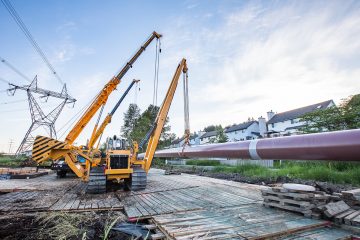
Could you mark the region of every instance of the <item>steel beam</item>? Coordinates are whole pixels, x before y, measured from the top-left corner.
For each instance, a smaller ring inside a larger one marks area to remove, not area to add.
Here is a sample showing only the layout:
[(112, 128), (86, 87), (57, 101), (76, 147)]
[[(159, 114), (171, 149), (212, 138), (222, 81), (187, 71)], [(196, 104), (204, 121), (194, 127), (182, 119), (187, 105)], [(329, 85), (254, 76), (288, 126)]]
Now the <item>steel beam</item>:
[(348, 130), (332, 132), (311, 134), (271, 138), (260, 139), (245, 141), (203, 145), (191, 146), (187, 146), (183, 149), (179, 148), (168, 149), (156, 151), (155, 157), (164, 158), (227, 158), (258, 159), (271, 159), (294, 160), (311, 160), (356, 161), (360, 161), (360, 129)]

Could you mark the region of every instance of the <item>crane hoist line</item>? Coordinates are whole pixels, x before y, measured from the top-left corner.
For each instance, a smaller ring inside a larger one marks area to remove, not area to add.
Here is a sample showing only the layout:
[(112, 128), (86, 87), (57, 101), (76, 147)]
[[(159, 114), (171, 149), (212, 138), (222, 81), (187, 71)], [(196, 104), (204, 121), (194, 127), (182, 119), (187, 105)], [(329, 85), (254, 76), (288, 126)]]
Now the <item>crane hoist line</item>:
[(103, 88), (99, 93), (92, 103), (79, 120), (65, 138), (65, 142), (72, 144), (80, 134), (89, 122), (99, 109), (101, 107), (106, 103), (110, 94), (115, 90), (117, 86), (128, 71), (131, 68), (138, 58), (145, 50), (154, 39), (159, 39), (163, 36), (154, 31), (144, 44), (143, 44), (129, 61), (125, 65), (118, 74), (111, 79)]

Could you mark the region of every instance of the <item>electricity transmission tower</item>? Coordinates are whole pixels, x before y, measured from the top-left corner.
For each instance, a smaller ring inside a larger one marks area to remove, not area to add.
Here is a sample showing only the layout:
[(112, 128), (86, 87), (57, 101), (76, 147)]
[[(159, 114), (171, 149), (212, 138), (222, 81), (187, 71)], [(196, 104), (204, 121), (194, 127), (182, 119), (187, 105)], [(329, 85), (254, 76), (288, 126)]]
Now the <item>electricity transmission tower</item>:
[[(34, 132), (40, 127), (44, 127), (48, 133), (51, 138), (57, 138), (56, 133), (55, 126), (55, 122), (66, 104), (73, 103), (73, 104), (77, 101), (67, 93), (66, 85), (64, 84), (62, 91), (60, 93), (40, 88), (38, 88), (37, 83), (37, 75), (33, 80), (30, 85), (19, 86), (11, 83), (8, 91), (11, 95), (15, 94), (16, 90), (23, 90), (27, 92), (29, 107), (31, 115), (32, 122), (21, 143), (16, 152), (17, 155), (21, 154), (28, 150), (32, 147), (35, 137)], [(58, 105), (51, 111), (47, 114), (43, 111), (33, 95), (35, 93), (41, 95), (41, 98), (45, 98), (47, 102), (49, 97), (57, 98), (58, 99), (62, 99), (62, 102)]]

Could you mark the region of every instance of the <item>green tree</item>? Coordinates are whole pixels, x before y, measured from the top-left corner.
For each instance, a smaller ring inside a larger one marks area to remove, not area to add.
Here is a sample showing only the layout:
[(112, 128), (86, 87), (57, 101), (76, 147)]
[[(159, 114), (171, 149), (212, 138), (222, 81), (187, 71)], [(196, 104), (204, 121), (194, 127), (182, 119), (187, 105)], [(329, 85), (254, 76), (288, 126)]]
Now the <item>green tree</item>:
[(140, 117), (140, 111), (139, 107), (135, 104), (130, 104), (128, 109), (124, 114), (124, 123), (122, 127), (121, 128), (122, 136), (125, 138), (129, 139), (132, 132), (135, 126), (135, 125)]
[(206, 127), (205, 127), (203, 131), (205, 132), (209, 132), (214, 131), (223, 126), (219, 125), (210, 125)]
[[(149, 106), (140, 116), (136, 121), (132, 130), (129, 134), (129, 138), (130, 140), (139, 142), (145, 137), (146, 133), (150, 130), (154, 123), (158, 112), (159, 110), (159, 106), (150, 105)], [(174, 135), (169, 132), (171, 128), (169, 124), (169, 118), (167, 117), (166, 121), (161, 134), (158, 147), (159, 149), (165, 146), (166, 146), (167, 142), (171, 142), (172, 140), (170, 139), (175, 139)]]
[(206, 132), (216, 131), (215, 130), (216, 126), (214, 125), (210, 125), (206, 127), (205, 127), (203, 131)]
[(343, 113), (344, 122), (346, 126), (346, 129), (355, 129), (360, 128), (360, 94), (356, 94), (358, 95), (351, 96), (346, 99), (342, 101), (341, 108), (343, 109), (344, 115)]
[(226, 135), (224, 130), (222, 126), (220, 125), (216, 127), (217, 134), (216, 138), (216, 142), (219, 143), (223, 143), (228, 141), (228, 139), (227, 135)]
[(335, 131), (339, 130), (360, 128), (360, 94), (357, 95), (348, 97), (348, 98), (343, 100), (339, 106), (334, 106), (329, 108), (308, 113), (302, 116), (300, 120), (306, 123), (304, 127), (300, 129), (305, 133), (311, 133), (327, 131)]

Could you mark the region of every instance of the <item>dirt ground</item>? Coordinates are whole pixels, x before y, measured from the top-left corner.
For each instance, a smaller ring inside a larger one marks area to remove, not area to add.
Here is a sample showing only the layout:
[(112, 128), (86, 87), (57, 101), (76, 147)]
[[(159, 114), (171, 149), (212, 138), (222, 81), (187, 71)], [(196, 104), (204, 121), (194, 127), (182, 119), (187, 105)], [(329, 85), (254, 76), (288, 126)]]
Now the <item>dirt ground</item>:
[[(107, 212), (90, 212), (74, 213), (54, 212), (20, 213), (8, 214), (0, 217), (0, 239), (22, 239), (26, 240), (45, 239), (104, 239), (104, 235), (106, 230), (112, 223), (116, 222), (117, 224), (125, 221), (125, 217), (123, 213), (118, 211), (109, 211)], [(131, 239), (128, 236), (118, 232), (110, 231), (107, 239)]]

